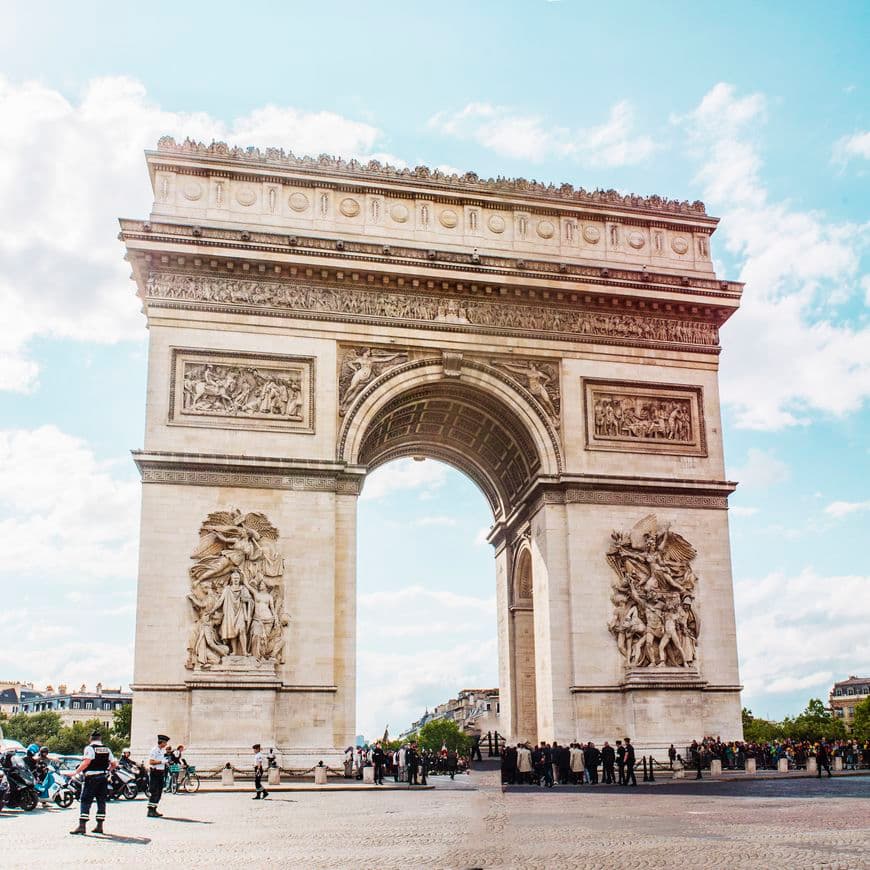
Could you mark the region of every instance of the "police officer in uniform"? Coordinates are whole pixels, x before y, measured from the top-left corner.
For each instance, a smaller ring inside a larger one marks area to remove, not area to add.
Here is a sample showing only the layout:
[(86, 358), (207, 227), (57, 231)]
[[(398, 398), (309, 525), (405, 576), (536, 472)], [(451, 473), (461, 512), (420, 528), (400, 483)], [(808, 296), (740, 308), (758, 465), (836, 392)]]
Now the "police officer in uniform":
[(150, 752), (148, 761), (149, 779), (149, 796), (147, 818), (159, 818), (163, 816), (156, 810), (163, 791), (166, 763), (166, 747), (170, 738), (160, 733), (157, 737), (157, 744)]
[(252, 746), (254, 752), (253, 761), (253, 766), (255, 786), (255, 795), (253, 800), (266, 799), (269, 793), (262, 785), (262, 779), (264, 771), (265, 759), (261, 751), (261, 745), (257, 743)]
[(90, 743), (84, 750), (83, 759), (72, 775), (84, 772), (84, 783), (81, 795), (79, 826), (69, 833), (76, 835), (86, 834), (86, 824), (89, 818), (91, 805), (95, 800), (97, 804), (96, 823), (93, 833), (104, 834), (103, 825), (105, 821), (109, 770), (115, 768), (117, 764), (111, 750), (102, 744), (100, 731), (96, 730), (91, 733)]

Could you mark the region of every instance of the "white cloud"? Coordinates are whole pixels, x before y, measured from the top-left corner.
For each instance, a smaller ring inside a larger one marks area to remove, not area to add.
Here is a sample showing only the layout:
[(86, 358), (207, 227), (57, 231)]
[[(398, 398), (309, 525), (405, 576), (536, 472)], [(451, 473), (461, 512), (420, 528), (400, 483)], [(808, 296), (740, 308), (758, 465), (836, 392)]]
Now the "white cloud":
[[(753, 489), (765, 489), (788, 480), (791, 472), (789, 466), (784, 462), (776, 457), (772, 451), (767, 451), (757, 448), (749, 448), (746, 460), (744, 464), (732, 470), (731, 475), (740, 483), (742, 488)], [(731, 510), (739, 513), (739, 509), (735, 508)]]
[(866, 630), (870, 619), (870, 576), (850, 575), (825, 577), (808, 568), (795, 577), (775, 572), (763, 578), (742, 578), (735, 581), (735, 601), (742, 680), (745, 686), (745, 703), (750, 707), (762, 701), (770, 691), (782, 693), (818, 687), (816, 694), (824, 694), (836, 675), (847, 675), (870, 660), (870, 633)]
[(440, 612), (454, 610), (461, 612), (476, 611), (485, 616), (495, 618), (495, 596), (483, 598), (452, 593), (448, 590), (427, 588), (419, 585), (414, 585), (395, 590), (369, 593), (359, 596), (359, 609), (380, 609), (387, 607), (398, 609), (417, 606), (423, 613), (432, 608), (438, 608)]
[(221, 138), (235, 144), (284, 146), (298, 153), (327, 151), (365, 158), (381, 136), (378, 128), (326, 112), (307, 113), (290, 107), (266, 106), (227, 123), (203, 113), (167, 112), (149, 100), (142, 84), (125, 76), (91, 80), (80, 99), (72, 102), (59, 92), (35, 82), (13, 83), (0, 76), (0, 281), (0, 306), (4, 313), (4, 327), (0, 335), (0, 389), (27, 391), (36, 387), (39, 365), (30, 355), (28, 345), (37, 335), (106, 342), (144, 338), (144, 325), (116, 236), (118, 216), (146, 216), (152, 199), (142, 152), (164, 134), (203, 139)]
[(657, 146), (652, 137), (635, 133), (632, 106), (626, 101), (620, 101), (613, 106), (606, 121), (598, 126), (574, 129), (551, 125), (539, 116), (518, 113), (513, 108), (482, 102), (470, 103), (457, 112), (440, 112), (430, 118), (428, 126), (444, 135), (463, 140), (471, 140), (486, 148), (509, 157), (540, 162), (551, 157), (572, 159), (589, 166), (613, 167), (641, 163), (655, 151)]
[(444, 484), (447, 478), (447, 466), (442, 463), (430, 460), (419, 462), (409, 458), (404, 458), (389, 463), (374, 470), (366, 478), (361, 498), (370, 500), (379, 499), (397, 491), (420, 490), (424, 493), (430, 493)]
[(825, 513), (838, 518), (857, 512), (870, 510), (870, 500), (859, 502), (835, 501), (829, 504), (825, 508)]
[(842, 415), (858, 409), (870, 394), (870, 328), (838, 321), (838, 307), (856, 297), (862, 278), (861, 262), (870, 242), (870, 225), (831, 221), (822, 212), (796, 209), (788, 202), (773, 202), (761, 178), (762, 162), (756, 136), (764, 120), (767, 105), (763, 94), (737, 95), (732, 85), (717, 83), (690, 115), (675, 120), (685, 127), (701, 161), (698, 177), (713, 208), (723, 215), (718, 236), (741, 264), (739, 278), (747, 284), (741, 308), (723, 329), (722, 397), (735, 412), (737, 425), (750, 428), (775, 429), (806, 422), (814, 412)]
[(412, 524), (417, 527), (453, 527), (457, 525), (457, 519), (447, 516), (428, 516), (415, 519)]
[(748, 517), (756, 514), (760, 511), (757, 507), (741, 506), (729, 506), (729, 513), (735, 516), (744, 517)]
[(0, 576), (19, 582), (26, 576), (38, 576), (42, 582), (78, 583), (105, 578), (134, 578), (136, 570), (139, 509), (139, 483), (132, 479), (119, 480), (111, 473), (113, 463), (98, 461), (87, 444), (50, 425), (33, 430), (0, 430), (0, 538), (4, 541), (5, 557), (0, 568)]
[(833, 150), (833, 161), (840, 164), (846, 164), (850, 159), (856, 158), (870, 159), (870, 131), (862, 131), (842, 137), (835, 144)]

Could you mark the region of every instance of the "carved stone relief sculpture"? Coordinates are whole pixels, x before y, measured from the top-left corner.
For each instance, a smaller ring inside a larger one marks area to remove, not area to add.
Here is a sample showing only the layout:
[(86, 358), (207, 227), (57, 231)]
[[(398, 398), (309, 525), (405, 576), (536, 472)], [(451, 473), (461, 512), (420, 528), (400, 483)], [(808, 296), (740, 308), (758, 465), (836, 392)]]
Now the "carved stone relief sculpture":
[(633, 343), (661, 342), (710, 347), (718, 346), (718, 330), (714, 324), (675, 318), (598, 311), (469, 299), (458, 300), (428, 295), (368, 291), (298, 283), (261, 281), (212, 276), (151, 272), (147, 282), (147, 298), (196, 303), (247, 306), (293, 312), (294, 316), (309, 317), (327, 313), (354, 320), (402, 320), (430, 325), (436, 323), (527, 334), (558, 334), (589, 340), (598, 337)]
[(587, 448), (628, 452), (645, 452), (690, 455), (706, 455), (706, 442), (702, 411), (702, 390), (698, 387), (686, 387), (636, 382), (611, 382), (586, 379), (585, 386)]
[(235, 421), (246, 428), (275, 428), (308, 432), (313, 431), (313, 359), (309, 357), (292, 357), (257, 355), (174, 349), (173, 354), (172, 379), (170, 387), (170, 423), (193, 425), (226, 426)]
[(697, 578), (690, 566), (697, 552), (682, 536), (671, 531), (668, 523), (660, 524), (655, 515), (647, 515), (628, 532), (613, 531), (611, 543), (606, 558), (616, 575), (612, 588), (613, 615), (608, 625), (628, 668), (657, 667), (691, 667), (695, 664), (700, 625), (695, 606)]
[(339, 414), (343, 416), (367, 385), (386, 370), (408, 360), (407, 352), (387, 352), (371, 347), (348, 348), (341, 358), (339, 374)]
[(245, 664), (248, 659), (252, 666), (284, 663), (285, 628), (290, 622), (284, 608), (283, 574), (284, 560), (277, 546), (278, 532), (264, 514), (257, 512), (242, 513), (235, 509), (210, 513), (200, 528), (200, 542), (191, 557), (195, 563), (189, 570), (191, 590), (187, 597), (192, 609), (194, 622), (188, 641), (188, 655), (185, 665), (188, 669), (217, 670)]
[(506, 372), (526, 389), (539, 403), (551, 419), (557, 429), (560, 424), (560, 412), (561, 402), (558, 364), (529, 359), (508, 361), (503, 359), (492, 359), (490, 365)]

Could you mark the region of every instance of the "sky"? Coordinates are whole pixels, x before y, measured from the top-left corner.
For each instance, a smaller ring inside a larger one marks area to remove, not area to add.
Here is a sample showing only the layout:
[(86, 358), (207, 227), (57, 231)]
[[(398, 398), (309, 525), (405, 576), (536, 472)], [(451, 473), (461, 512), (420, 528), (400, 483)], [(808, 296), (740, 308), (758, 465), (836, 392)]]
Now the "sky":
[[(870, 537), (870, 58), (870, 7), (865, 3), (690, 3), (446, 2), (174, 4), (0, 3), (0, 533), (6, 557), (0, 564), (0, 679), (127, 685), (131, 679), (140, 484), (128, 451), (142, 446), (147, 333), (117, 236), (117, 217), (146, 217), (152, 201), (142, 152), (165, 133), (196, 138), (432, 166), (703, 201), (722, 221), (711, 243), (718, 275), (747, 282), (741, 309), (722, 330), (721, 383), (728, 478), (740, 482), (730, 514), (743, 700), (758, 715), (781, 717), (826, 694), (833, 680), (870, 672), (870, 572), (862, 548)], [(434, 461), (388, 464), (370, 475), (359, 506), (359, 731), (397, 730), (462, 687), (497, 685), (494, 568), (484, 534), (492, 519), (483, 496), (466, 477)]]

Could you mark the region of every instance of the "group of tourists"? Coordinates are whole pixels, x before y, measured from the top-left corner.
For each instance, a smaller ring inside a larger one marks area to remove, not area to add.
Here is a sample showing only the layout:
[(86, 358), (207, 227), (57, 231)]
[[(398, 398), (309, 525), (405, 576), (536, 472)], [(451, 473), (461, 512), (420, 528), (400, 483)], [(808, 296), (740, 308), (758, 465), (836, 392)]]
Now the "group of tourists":
[(539, 743), (533, 746), (527, 743), (504, 747), (501, 759), (501, 781), (508, 785), (527, 784), (548, 787), (556, 785), (585, 785), (614, 784), (622, 786), (637, 786), (635, 770), (637, 762), (635, 751), (630, 739), (626, 737), (612, 745), (606, 740), (599, 749), (592, 741), (562, 745), (555, 741)]
[(806, 769), (809, 757), (816, 757), (819, 775), (823, 769), (823, 762), (831, 762), (835, 758), (842, 758), (844, 770), (870, 769), (870, 741), (846, 740), (824, 741), (781, 739), (764, 742), (738, 741), (723, 741), (717, 737), (706, 737), (699, 741), (694, 741), (689, 748), (689, 760), (693, 767), (697, 766), (699, 756), (702, 769), (708, 767), (712, 760), (719, 760), (724, 770), (745, 770), (747, 759), (754, 759), (758, 769), (777, 769), (781, 759), (786, 759), (790, 770)]
[(440, 750), (434, 751), (419, 746), (417, 742), (411, 742), (390, 750), (379, 741), (371, 746), (348, 747), (345, 753), (344, 768), (345, 777), (363, 780), (365, 768), (373, 768), (374, 784), (383, 785), (385, 778), (391, 778), (394, 783), (406, 783), (410, 785), (427, 785), (429, 775), (447, 775), (453, 780), (457, 773), (466, 773), (470, 766), (470, 759), (445, 745)]

